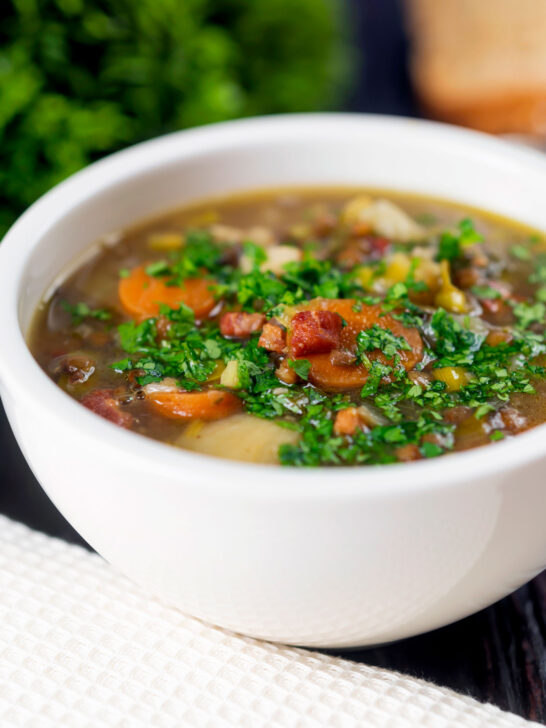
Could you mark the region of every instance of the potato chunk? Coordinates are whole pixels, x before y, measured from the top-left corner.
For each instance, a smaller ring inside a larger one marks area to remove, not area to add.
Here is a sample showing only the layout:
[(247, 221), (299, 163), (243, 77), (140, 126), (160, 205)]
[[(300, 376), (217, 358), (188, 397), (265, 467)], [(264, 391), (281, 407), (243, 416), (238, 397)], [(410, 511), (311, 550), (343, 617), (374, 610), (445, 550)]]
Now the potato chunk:
[(278, 464), (278, 449), (281, 444), (288, 443), (295, 444), (299, 438), (299, 433), (279, 426), (273, 421), (259, 418), (242, 412), (222, 420), (206, 423), (200, 428), (187, 428), (175, 443), (179, 447), (208, 455), (253, 463), (270, 464)]
[(404, 242), (417, 241), (425, 238), (425, 230), (417, 223), (401, 208), (388, 200), (382, 199), (373, 200), (365, 195), (349, 201), (342, 212), (341, 219), (344, 224), (351, 225), (366, 225), (377, 234), (389, 239)]

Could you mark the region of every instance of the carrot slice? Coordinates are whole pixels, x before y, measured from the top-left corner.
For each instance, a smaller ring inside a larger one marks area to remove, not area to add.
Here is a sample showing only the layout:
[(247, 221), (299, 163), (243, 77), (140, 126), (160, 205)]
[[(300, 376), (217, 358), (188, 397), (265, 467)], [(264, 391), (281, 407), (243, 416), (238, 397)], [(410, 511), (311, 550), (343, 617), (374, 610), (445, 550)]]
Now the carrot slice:
[(188, 306), (194, 311), (196, 318), (201, 319), (206, 317), (214, 307), (216, 302), (210, 289), (211, 284), (210, 280), (199, 278), (188, 279), (184, 281), (183, 287), (169, 286), (161, 278), (152, 276), (146, 273), (145, 266), (140, 266), (133, 269), (130, 274), (119, 282), (118, 293), (121, 304), (127, 312), (136, 318), (142, 319), (158, 315), (160, 303), (165, 304), (172, 308), (176, 308), (182, 303)]
[(230, 392), (218, 390), (212, 390), (196, 392), (185, 392), (175, 390), (171, 391), (159, 391), (148, 393), (147, 399), (154, 410), (168, 419), (190, 420), (197, 419), (205, 421), (219, 420), (237, 412), (242, 408), (242, 402), (237, 396)]
[[(412, 369), (421, 360), (423, 353), (423, 342), (417, 329), (406, 327), (389, 314), (382, 315), (381, 305), (362, 305), (361, 311), (353, 311), (354, 299), (317, 299), (313, 304), (314, 309), (331, 311), (339, 314), (347, 324), (341, 329), (339, 350), (354, 353), (356, 349), (356, 337), (360, 331), (370, 328), (375, 324), (390, 331), (397, 336), (405, 338), (411, 348), (410, 352), (402, 349), (399, 353), (400, 362), (406, 370)], [(303, 357), (311, 362), (309, 381), (327, 391), (340, 391), (360, 388), (368, 379), (369, 371), (364, 364), (337, 364), (332, 361), (332, 352), (307, 355)], [(391, 363), (380, 351), (369, 352), (369, 358), (387, 364)], [(290, 330), (288, 336), (289, 354), (290, 352)]]

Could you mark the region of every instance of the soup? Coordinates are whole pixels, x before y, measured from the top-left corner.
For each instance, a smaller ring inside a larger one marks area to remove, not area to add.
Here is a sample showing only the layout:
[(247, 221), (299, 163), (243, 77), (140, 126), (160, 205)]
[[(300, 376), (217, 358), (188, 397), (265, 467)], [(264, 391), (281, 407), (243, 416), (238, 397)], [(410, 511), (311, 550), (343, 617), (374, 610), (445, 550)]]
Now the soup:
[(490, 444), (546, 421), (545, 371), (546, 248), (541, 237), (515, 223), (439, 201), (376, 191), (319, 188), (266, 191), (196, 204), (103, 239), (40, 307), (30, 332), (30, 348), (41, 367), (68, 394), (110, 422), (177, 447), (230, 459), (290, 466), (374, 465), (418, 460)]

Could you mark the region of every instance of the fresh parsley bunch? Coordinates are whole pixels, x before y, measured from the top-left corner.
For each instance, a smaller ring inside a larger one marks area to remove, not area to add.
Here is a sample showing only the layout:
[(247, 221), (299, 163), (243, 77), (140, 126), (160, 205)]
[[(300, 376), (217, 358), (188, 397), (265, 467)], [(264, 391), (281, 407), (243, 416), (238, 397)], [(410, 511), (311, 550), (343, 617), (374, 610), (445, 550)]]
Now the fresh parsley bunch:
[(121, 0), (6, 0), (0, 27), (0, 178), (0, 234), (21, 211), (51, 186), (98, 157), (134, 142), (169, 131), (200, 124), (256, 114), (322, 109), (334, 105), (346, 75), (346, 61), (341, 43), (342, 23), (334, 0)]

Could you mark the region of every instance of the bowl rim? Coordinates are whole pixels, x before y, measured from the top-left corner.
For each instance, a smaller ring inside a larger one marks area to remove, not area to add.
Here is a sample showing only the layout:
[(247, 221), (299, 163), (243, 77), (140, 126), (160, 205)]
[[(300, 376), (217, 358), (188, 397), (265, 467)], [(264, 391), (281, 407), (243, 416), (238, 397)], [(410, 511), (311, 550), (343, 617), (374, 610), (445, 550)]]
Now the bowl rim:
[(320, 497), (359, 498), (381, 494), (385, 497), (443, 487), (505, 473), (543, 457), (546, 425), (540, 425), (513, 438), (471, 450), (415, 462), (377, 466), (347, 466), (302, 468), (244, 463), (186, 451), (118, 427), (89, 411), (60, 389), (42, 370), (30, 352), (17, 318), (26, 264), (45, 231), (80, 203), (135, 175), (172, 162), (175, 147), (178, 161), (225, 148), (232, 142), (248, 142), (268, 134), (281, 141), (297, 131), (320, 135), (334, 129), (339, 134), (340, 126), (369, 133), (424, 135), (433, 143), (457, 144), (473, 154), (498, 155), (520, 166), (528, 166), (546, 176), (546, 159), (538, 151), (522, 148), (484, 134), (439, 123), (402, 117), (349, 113), (308, 113), (261, 117), (225, 122), (172, 133), (138, 144), (106, 157), (71, 176), (38, 199), (11, 227), (0, 246), (0, 327), (6, 343), (0, 349), (0, 384), (16, 399), (21, 398), (32, 408), (38, 407), (45, 416), (70, 422), (80, 436), (90, 438), (112, 457), (128, 456), (143, 470), (177, 479), (184, 465), (191, 470), (193, 477), (207, 483), (219, 492), (236, 491), (258, 497), (316, 498)]

